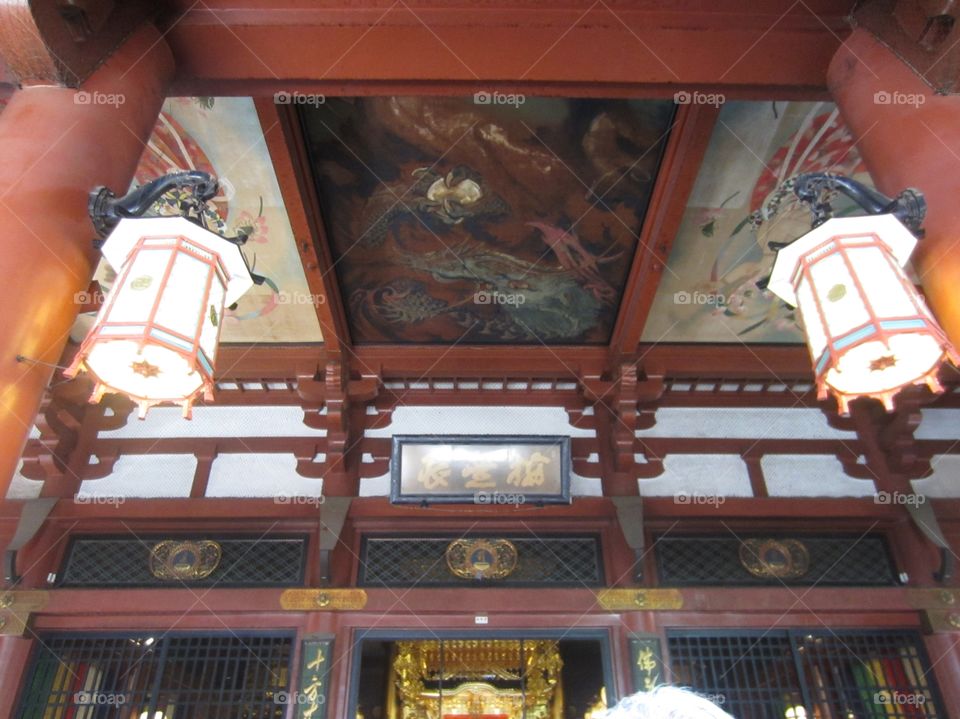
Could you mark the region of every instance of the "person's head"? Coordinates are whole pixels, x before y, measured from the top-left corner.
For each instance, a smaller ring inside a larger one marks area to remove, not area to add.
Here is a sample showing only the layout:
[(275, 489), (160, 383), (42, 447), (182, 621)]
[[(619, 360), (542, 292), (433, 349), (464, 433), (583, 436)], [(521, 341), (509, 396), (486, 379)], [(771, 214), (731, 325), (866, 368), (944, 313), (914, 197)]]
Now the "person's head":
[(616, 705), (601, 715), (601, 719), (735, 719), (709, 700), (686, 689), (665, 685), (648, 692), (641, 692), (625, 697)]

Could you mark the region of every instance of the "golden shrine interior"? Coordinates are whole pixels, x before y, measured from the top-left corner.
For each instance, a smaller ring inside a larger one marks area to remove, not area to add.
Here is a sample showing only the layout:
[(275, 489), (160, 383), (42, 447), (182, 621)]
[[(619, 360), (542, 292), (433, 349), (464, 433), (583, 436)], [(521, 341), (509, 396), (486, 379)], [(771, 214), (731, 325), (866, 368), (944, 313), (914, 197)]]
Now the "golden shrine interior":
[(623, 698), (664, 685), (684, 687), (737, 719), (960, 719), (960, 246), (960, 29), (952, 0), (596, 0), (359, 0), (339, 3), (308, 0), (10, 0), (0, 4), (0, 211), (6, 303), (0, 321), (0, 719), (599, 719)]

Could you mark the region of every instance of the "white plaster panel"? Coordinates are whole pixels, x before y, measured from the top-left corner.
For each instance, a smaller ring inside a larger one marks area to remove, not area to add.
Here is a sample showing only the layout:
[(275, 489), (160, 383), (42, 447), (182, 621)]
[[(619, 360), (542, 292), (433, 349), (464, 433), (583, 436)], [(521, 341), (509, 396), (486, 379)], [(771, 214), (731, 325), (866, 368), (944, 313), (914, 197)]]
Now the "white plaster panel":
[(752, 492), (746, 465), (737, 455), (727, 454), (672, 454), (664, 458), (664, 472), (656, 478), (638, 480), (641, 496), (675, 496), (683, 493), (717, 497), (751, 497)]
[(173, 454), (147, 454), (145, 455), (124, 455), (117, 460), (112, 473), (103, 479), (83, 481), (77, 496), (107, 499), (112, 498), (158, 498), (189, 497), (196, 467), (196, 459), (193, 455)]
[(955, 498), (960, 497), (960, 455), (935, 455), (931, 460), (933, 474), (928, 478), (913, 480), (912, 485), (916, 493), (932, 498)]
[(274, 497), (279, 503), (300, 501), (310, 497), (320, 497), (324, 480), (303, 477), (296, 472), (296, 457), (291, 454), (261, 453), (243, 454), (221, 454), (213, 461), (206, 497)]
[(21, 461), (17, 471), (13, 476), (6, 495), (6, 499), (11, 500), (26, 500), (38, 498), (42, 489), (43, 482), (27, 479), (21, 473), (23, 462)]
[(798, 438), (807, 439), (848, 438), (855, 437), (855, 432), (840, 431), (829, 426), (823, 413), (818, 409), (795, 408), (693, 408), (668, 407), (657, 409), (655, 425), (649, 429), (636, 431), (639, 438), (652, 437), (752, 438), (759, 439)]
[(839, 460), (833, 455), (765, 455), (761, 460), (761, 466), (769, 495), (781, 497), (869, 497), (875, 494), (875, 486), (872, 480), (860, 480), (846, 475)]
[(923, 409), (922, 414), (922, 420), (914, 436), (918, 439), (960, 439), (960, 409)]

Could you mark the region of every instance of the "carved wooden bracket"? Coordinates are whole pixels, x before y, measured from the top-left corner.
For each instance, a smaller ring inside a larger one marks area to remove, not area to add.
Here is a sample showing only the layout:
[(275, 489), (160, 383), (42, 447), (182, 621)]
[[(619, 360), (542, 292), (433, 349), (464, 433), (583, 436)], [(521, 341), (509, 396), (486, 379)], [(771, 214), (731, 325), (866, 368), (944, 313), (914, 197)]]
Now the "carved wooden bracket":
[[(338, 357), (326, 363), (322, 376), (298, 376), (298, 392), (304, 403), (304, 423), (311, 428), (327, 430), (324, 444), (318, 443), (312, 456), (297, 455), (297, 470), (302, 476), (325, 479), (324, 493), (330, 495), (355, 495), (358, 489), (360, 473), (360, 444), (363, 438), (367, 405), (377, 398), (382, 382), (379, 376), (352, 378), (348, 369)], [(321, 452), (326, 457), (321, 463), (314, 460)]]
[(650, 413), (664, 392), (664, 378), (662, 374), (650, 376), (640, 380), (636, 362), (623, 362), (617, 368), (613, 378), (593, 377), (582, 378), (580, 382), (581, 396), (594, 408), (604, 480), (604, 495), (633, 495), (637, 493), (635, 483), (639, 474), (634, 455), (645, 451), (635, 434), (640, 426), (650, 424)]

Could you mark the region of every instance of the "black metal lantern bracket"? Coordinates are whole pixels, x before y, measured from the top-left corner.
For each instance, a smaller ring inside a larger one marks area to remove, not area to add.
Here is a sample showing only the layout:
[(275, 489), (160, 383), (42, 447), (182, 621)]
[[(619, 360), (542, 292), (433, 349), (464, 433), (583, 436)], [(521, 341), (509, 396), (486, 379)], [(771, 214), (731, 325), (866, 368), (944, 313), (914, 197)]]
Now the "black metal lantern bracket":
[[(922, 192), (913, 188), (908, 188), (891, 198), (864, 184), (843, 175), (831, 173), (804, 173), (785, 181), (767, 204), (768, 215), (775, 214), (783, 197), (792, 191), (800, 202), (808, 206), (812, 214), (811, 229), (816, 228), (832, 218), (834, 212), (831, 201), (838, 193), (848, 197), (868, 215), (893, 214), (918, 240), (923, 237), (924, 232), (921, 226), (926, 214), (926, 202)], [(767, 242), (768, 248), (776, 252), (788, 246), (798, 238), (785, 242)], [(770, 279), (769, 275), (756, 282), (757, 288), (766, 289)], [(758, 219), (757, 224), (763, 221)]]
[[(219, 187), (217, 180), (207, 172), (193, 170), (168, 174), (148, 182), (120, 197), (105, 186), (96, 187), (89, 195), (88, 211), (93, 225), (99, 237), (93, 241), (97, 249), (102, 248), (106, 237), (113, 231), (122, 219), (143, 217), (162, 196), (174, 191), (187, 191), (187, 195), (179, 199), (179, 215), (208, 231), (215, 232), (207, 224), (204, 211), (208, 203), (217, 194)], [(239, 247), (243, 246), (249, 238), (244, 232), (230, 238), (216, 233), (225, 240)], [(253, 272), (241, 250), (243, 257), (254, 283), (261, 286), (267, 278)]]

